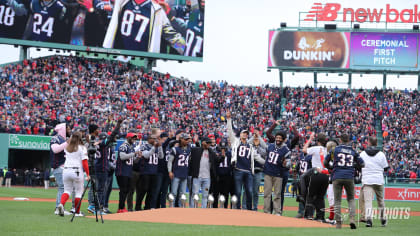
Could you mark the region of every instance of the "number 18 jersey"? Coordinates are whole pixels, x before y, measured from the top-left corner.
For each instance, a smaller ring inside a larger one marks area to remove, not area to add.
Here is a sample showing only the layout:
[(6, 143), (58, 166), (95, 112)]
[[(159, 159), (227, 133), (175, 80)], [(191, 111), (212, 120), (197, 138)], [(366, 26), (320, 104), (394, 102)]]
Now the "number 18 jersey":
[(151, 0), (148, 0), (139, 5), (133, 0), (129, 0), (122, 8), (121, 13), (119, 17), (119, 25), (116, 37), (115, 48), (125, 49), (141, 51), (148, 51), (150, 35), (150, 31), (151, 11), (152, 4)]

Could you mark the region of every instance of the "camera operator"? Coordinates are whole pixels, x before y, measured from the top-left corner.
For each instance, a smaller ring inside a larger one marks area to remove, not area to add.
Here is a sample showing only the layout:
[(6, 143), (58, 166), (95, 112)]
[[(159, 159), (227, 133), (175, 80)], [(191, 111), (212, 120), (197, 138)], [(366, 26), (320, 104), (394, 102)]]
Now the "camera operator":
[[(98, 197), (99, 205), (103, 207), (105, 204), (105, 198), (106, 182), (108, 177), (109, 163), (109, 147), (119, 132), (120, 126), (124, 119), (123, 118), (119, 118), (116, 126), (109, 137), (108, 137), (106, 133), (102, 133), (98, 135), (99, 131), (99, 127), (93, 124), (89, 126), (89, 131), (90, 135), (89, 139), (91, 144), (93, 144), (96, 149), (94, 164), (94, 169), (95, 173), (92, 173), (94, 178), (96, 190)], [(89, 201), (90, 203), (88, 209), (89, 212), (95, 213), (95, 207), (92, 197)], [(89, 191), (89, 196), (94, 196), (90, 193), (92, 192), (92, 187)], [(103, 214), (107, 214), (101, 208)], [(98, 138), (98, 140), (94, 139)]]

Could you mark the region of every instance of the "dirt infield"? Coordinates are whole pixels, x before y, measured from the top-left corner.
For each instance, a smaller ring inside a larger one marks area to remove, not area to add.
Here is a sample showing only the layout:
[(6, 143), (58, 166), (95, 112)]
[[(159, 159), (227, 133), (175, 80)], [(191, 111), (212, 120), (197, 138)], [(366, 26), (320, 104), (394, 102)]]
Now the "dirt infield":
[[(212, 209), (190, 208), (165, 208), (163, 209), (159, 209), (143, 211), (113, 214), (103, 216), (104, 220), (135, 221), (140, 222), (163, 223), (188, 224), (211, 225), (249, 226), (272, 227), (288, 227), (325, 228), (332, 227), (331, 225), (318, 222), (281, 216), (277, 216), (258, 212), (241, 210), (223, 209)], [(93, 218), (95, 216), (88, 216)]]
[[(31, 198), (28, 200), (19, 200), (22, 201), (27, 201), (44, 202), (55, 202), (56, 200), (57, 199), (39, 198)], [(298, 207), (292, 206), (284, 206), (284, 211), (297, 211), (298, 209)], [(0, 197), (0, 201), (18, 201), (14, 199), (16, 198), (14, 197)], [(410, 216), (420, 216), (420, 211), (410, 211)], [(116, 204), (119, 202), (116, 200), (110, 200), (109, 203), (113, 203)], [(262, 207), (263, 206), (259, 206), (260, 211)], [(87, 200), (83, 200), (83, 202), (87, 202)], [(342, 211), (345, 212), (344, 208)], [(359, 212), (359, 210), (356, 211)], [(135, 201), (134, 202), (135, 204)]]

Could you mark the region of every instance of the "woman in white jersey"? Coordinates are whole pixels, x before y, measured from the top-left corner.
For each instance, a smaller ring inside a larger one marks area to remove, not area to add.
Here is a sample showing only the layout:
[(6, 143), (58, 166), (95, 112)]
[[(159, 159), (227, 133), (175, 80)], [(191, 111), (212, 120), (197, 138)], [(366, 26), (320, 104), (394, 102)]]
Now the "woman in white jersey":
[(78, 206), (76, 210), (76, 216), (84, 216), (80, 212), (80, 207), (79, 203), (83, 192), (84, 176), (83, 170), (85, 171), (87, 176), (87, 181), (90, 178), (88, 164), (87, 159), (88, 159), (86, 147), (82, 143), (82, 136), (80, 132), (74, 132), (68, 142), (69, 142), (68, 146), (65, 149), (65, 157), (66, 159), (64, 165), (63, 177), (64, 187), (64, 192), (62, 195), (60, 203), (58, 207), (59, 215), (64, 217), (64, 206), (74, 188), (75, 194), (75, 206)]

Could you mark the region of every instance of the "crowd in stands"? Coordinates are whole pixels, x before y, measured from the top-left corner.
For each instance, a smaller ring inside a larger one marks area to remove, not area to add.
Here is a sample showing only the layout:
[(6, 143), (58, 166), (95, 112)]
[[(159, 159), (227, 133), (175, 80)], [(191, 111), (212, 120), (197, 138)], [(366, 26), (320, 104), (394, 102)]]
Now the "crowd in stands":
[(142, 133), (156, 127), (166, 130), (183, 129), (199, 136), (213, 134), (217, 136), (219, 141), (225, 134), (225, 111), (231, 109), (235, 127), (239, 130), (246, 127), (252, 131), (256, 128), (263, 130), (269, 127), (275, 119), (281, 119), (283, 128), (294, 125), (302, 137), (301, 145), (311, 132), (325, 132), (331, 137), (337, 137), (343, 130), (351, 131), (354, 147), (360, 150), (365, 149), (368, 135), (376, 135), (376, 127), (381, 127), (384, 138), (384, 148), (387, 152), (392, 170), (389, 174), (396, 177), (405, 176), (407, 170), (420, 174), (419, 141), (419, 96), (417, 92), (370, 90), (346, 90), (319, 88), (281, 88), (270, 86), (261, 86), (251, 87), (231, 85), (223, 81), (196, 83), (155, 72), (146, 73), (141, 69), (120, 61), (95, 60), (77, 57), (52, 56), (0, 67), (0, 132), (42, 135), (52, 135), (54, 126), (58, 123), (66, 122), (75, 127), (86, 127), (92, 123), (98, 124), (105, 131), (110, 131), (119, 115), (127, 117), (121, 128), (120, 133), (124, 134), (132, 130)]

